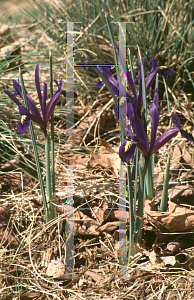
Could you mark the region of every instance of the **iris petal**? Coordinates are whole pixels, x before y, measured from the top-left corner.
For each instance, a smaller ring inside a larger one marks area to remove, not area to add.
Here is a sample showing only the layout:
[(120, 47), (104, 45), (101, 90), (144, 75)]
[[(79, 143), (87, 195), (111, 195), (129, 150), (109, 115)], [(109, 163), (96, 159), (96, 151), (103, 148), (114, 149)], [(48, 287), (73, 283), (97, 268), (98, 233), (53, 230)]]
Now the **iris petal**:
[[(138, 104), (138, 109), (142, 108), (141, 107), (142, 101), (142, 78), (141, 67), (140, 56), (137, 61), (138, 75), (138, 83), (139, 89), (138, 102), (137, 100)], [(146, 60), (142, 57), (143, 66), (144, 68), (144, 73), (146, 69)]]
[(138, 143), (132, 141), (130, 142), (125, 139), (123, 144), (120, 146), (119, 151), (119, 155), (122, 161), (127, 162), (125, 163), (129, 162), (130, 159), (134, 156), (136, 148), (136, 144)]
[(180, 129), (180, 130), (182, 137), (186, 138), (188, 141), (193, 142), (194, 142), (194, 138), (191, 133), (192, 132), (190, 132), (185, 128), (184, 128)]
[(43, 119), (45, 127), (46, 127), (46, 122), (47, 124), (46, 119), (46, 106), (47, 92), (47, 85), (45, 82), (43, 88), (42, 104), (42, 111)]
[(20, 133), (20, 134), (24, 134), (28, 129), (30, 125), (30, 114), (26, 108), (25, 108), (23, 104), (21, 105), (19, 105), (20, 119), (20, 120), (17, 125), (17, 128)]
[(179, 132), (179, 128), (175, 127), (171, 129), (164, 133), (156, 139), (152, 148), (151, 151), (150, 155), (156, 152), (157, 151), (168, 142), (172, 138)]
[(119, 48), (116, 44), (114, 47), (115, 47), (117, 51), (117, 55), (119, 56), (119, 60), (121, 65), (121, 67), (123, 70), (123, 71), (127, 73), (127, 78), (128, 84), (130, 88), (133, 93), (133, 94), (136, 99), (136, 94), (135, 85), (132, 78), (131, 73), (130, 73), (127, 65), (126, 60), (123, 56), (121, 52), (120, 53)]
[(146, 93), (147, 95), (153, 82), (157, 73), (157, 60), (155, 59), (151, 56), (152, 68), (148, 76), (147, 76), (145, 80), (146, 89)]
[(36, 67), (35, 72), (35, 83), (38, 95), (39, 101), (42, 109), (42, 97), (40, 85), (39, 76), (39, 63)]
[(51, 99), (48, 104), (46, 110), (46, 125), (48, 121), (53, 112), (56, 105), (59, 97), (61, 93), (61, 90), (59, 90), (59, 91), (55, 93), (55, 94)]
[(11, 98), (18, 106), (21, 105), (21, 104), (14, 94), (13, 95), (10, 91), (4, 90), (4, 93), (6, 93), (10, 99)]
[(167, 67), (163, 66), (159, 67), (158, 68), (157, 73), (161, 76), (172, 75), (170, 74), (177, 73), (175, 71)]
[(151, 117), (151, 133), (150, 148), (150, 152), (154, 144), (156, 137), (157, 128), (159, 124), (159, 120), (158, 105), (159, 97), (157, 91), (158, 90), (156, 90), (153, 101), (150, 106), (149, 109), (149, 113)]
[(21, 121), (22, 116), (20, 116), (20, 120), (17, 125), (17, 128), (20, 133), (20, 134), (24, 134), (28, 129), (30, 125), (30, 118), (28, 117), (24, 120), (23, 125)]

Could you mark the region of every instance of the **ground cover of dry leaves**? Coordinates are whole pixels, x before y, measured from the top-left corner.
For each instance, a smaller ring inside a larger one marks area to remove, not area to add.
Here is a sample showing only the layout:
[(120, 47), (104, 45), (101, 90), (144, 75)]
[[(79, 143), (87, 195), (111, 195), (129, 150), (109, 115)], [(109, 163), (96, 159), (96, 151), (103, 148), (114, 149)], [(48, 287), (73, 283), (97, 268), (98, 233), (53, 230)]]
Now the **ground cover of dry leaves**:
[[(155, 198), (151, 201), (146, 199), (142, 239), (136, 255), (130, 258), (127, 268), (127, 278), (123, 279), (118, 278), (118, 223), (119, 213), (117, 209), (117, 205), (119, 194), (119, 136), (113, 135), (107, 139), (107, 133), (116, 132), (117, 122), (113, 110), (113, 101), (107, 93), (98, 94), (78, 95), (75, 112), (77, 120), (75, 132), (81, 137), (65, 138), (65, 119), (55, 117), (55, 135), (61, 138), (56, 140), (56, 156), (58, 160), (56, 166), (56, 199), (52, 202), (57, 206), (58, 218), (46, 225), (39, 187), (36, 181), (19, 169), (23, 165), (23, 161), (29, 154), (20, 152), (13, 159), (14, 166), (8, 162), (0, 160), (0, 180), (1, 184), (0, 197), (0, 299), (8, 299), (102, 299), (106, 300), (121, 299), (194, 299), (194, 210), (193, 201), (194, 197), (193, 180), (193, 146), (177, 135), (169, 144), (164, 146), (156, 156), (155, 177)], [(65, 232), (66, 216), (66, 188), (67, 164), (73, 165), (74, 179), (74, 245), (75, 275), (73, 280), (67, 280), (65, 276), (66, 236)], [(159, 205), (161, 196), (167, 157), (170, 152), (172, 156), (170, 177), (168, 210), (165, 214), (152, 210), (154, 204), (157, 209)], [(192, 123), (193, 108), (188, 100), (177, 98), (178, 102), (186, 103), (179, 114), (188, 127)], [(170, 115), (163, 106), (159, 129), (161, 133), (169, 128)], [(77, 151), (82, 145), (82, 155)], [(31, 76), (31, 71), (23, 76)], [(33, 173), (29, 165), (29, 173)], [(12, 125), (16, 127), (15, 120)], [(27, 157), (32, 161), (33, 157)]]

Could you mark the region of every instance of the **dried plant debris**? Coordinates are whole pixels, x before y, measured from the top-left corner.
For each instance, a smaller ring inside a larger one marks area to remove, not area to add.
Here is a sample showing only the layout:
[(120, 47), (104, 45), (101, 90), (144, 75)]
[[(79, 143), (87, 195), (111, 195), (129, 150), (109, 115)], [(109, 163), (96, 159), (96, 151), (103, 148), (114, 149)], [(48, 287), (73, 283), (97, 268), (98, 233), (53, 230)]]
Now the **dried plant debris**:
[(3, 206), (0, 207), (0, 242), (1, 246), (6, 245), (15, 246), (19, 246), (20, 242), (19, 236), (14, 232), (13, 224), (11, 220), (11, 212), (9, 208), (9, 207), (8, 203), (7, 205)]

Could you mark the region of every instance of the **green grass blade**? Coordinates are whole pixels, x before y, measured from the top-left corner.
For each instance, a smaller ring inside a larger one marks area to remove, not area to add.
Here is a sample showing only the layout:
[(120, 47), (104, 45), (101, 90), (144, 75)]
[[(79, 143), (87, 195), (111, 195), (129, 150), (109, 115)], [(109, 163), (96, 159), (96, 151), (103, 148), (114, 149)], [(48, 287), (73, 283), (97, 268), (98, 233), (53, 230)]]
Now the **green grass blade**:
[(169, 180), (170, 164), (171, 157), (169, 154), (166, 168), (166, 171), (164, 181), (162, 196), (161, 200), (160, 211), (162, 212), (166, 212), (168, 204), (168, 190)]
[[(54, 200), (55, 198), (55, 168), (54, 151), (54, 111), (51, 116), (51, 165), (52, 183), (52, 194)], [(52, 64), (52, 55), (50, 50), (49, 57), (49, 61), (50, 79), (50, 100), (53, 96), (53, 81)]]

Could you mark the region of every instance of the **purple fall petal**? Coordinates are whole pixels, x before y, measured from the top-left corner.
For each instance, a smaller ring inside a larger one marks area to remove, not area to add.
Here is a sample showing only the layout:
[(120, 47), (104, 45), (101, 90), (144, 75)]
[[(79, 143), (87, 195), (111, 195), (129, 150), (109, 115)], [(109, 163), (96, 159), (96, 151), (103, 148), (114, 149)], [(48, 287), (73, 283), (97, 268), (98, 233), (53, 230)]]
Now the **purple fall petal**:
[(21, 105), (19, 105), (20, 119), (20, 120), (17, 125), (17, 128), (20, 133), (23, 134), (27, 131), (30, 125), (30, 114), (26, 108), (25, 108), (23, 104)]
[(162, 67), (158, 67), (157, 73), (161, 76), (172, 75), (170, 74), (177, 73), (175, 71), (171, 69), (164, 66), (160, 66)]
[(186, 138), (188, 141), (193, 142), (194, 142), (194, 138), (190, 132), (185, 128), (186, 129), (183, 128), (181, 129), (180, 130), (182, 137)]
[(20, 133), (20, 134), (24, 134), (28, 129), (30, 125), (30, 118), (28, 117), (27, 116), (25, 120), (23, 125), (21, 122), (22, 120), (22, 116), (20, 116), (20, 120), (17, 125), (17, 128)]
[(122, 161), (127, 163), (134, 155), (135, 154), (136, 146), (137, 143), (135, 142), (130, 141), (130, 142), (125, 139), (123, 144), (120, 146), (119, 151), (119, 155)]
[(95, 87), (100, 88), (104, 85), (103, 81), (101, 79), (95, 86)]

